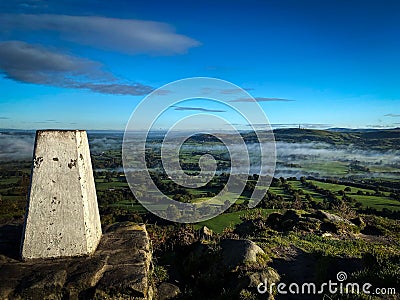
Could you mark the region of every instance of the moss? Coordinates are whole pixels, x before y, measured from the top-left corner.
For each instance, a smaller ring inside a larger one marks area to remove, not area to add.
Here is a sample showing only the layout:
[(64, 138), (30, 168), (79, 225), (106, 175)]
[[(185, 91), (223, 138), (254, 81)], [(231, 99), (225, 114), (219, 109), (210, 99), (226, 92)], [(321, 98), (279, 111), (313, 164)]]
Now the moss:
[(268, 263), (272, 261), (272, 259), (265, 253), (257, 253), (256, 258), (258, 264), (262, 265), (266, 265)]
[(157, 283), (163, 282), (168, 280), (169, 279), (169, 275), (167, 270), (164, 266), (156, 265), (155, 264), (153, 271), (153, 277)]
[(257, 296), (250, 291), (243, 289), (242, 289), (239, 294), (239, 299), (242, 300), (256, 300), (257, 298)]

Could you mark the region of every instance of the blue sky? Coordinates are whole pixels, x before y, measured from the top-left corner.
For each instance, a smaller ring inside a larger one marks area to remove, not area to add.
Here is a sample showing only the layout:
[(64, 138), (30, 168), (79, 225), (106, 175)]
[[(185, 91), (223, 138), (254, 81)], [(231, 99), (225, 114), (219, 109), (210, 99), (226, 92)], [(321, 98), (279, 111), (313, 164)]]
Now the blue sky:
[[(124, 129), (134, 108), (151, 91), (175, 80), (199, 76), (220, 78), (231, 82), (247, 90), (260, 104), (274, 127), (303, 125), (310, 128), (344, 127), (363, 128), (400, 127), (400, 2), (396, 1), (199, 1), (75, 1), (11, 0), (0, 2), (0, 128), (36, 129), (45, 128)], [(208, 110), (225, 110), (211, 101), (197, 99), (179, 104), (187, 109), (170, 109), (171, 120)], [(239, 120), (226, 111), (212, 113), (223, 117), (229, 115), (232, 123)]]

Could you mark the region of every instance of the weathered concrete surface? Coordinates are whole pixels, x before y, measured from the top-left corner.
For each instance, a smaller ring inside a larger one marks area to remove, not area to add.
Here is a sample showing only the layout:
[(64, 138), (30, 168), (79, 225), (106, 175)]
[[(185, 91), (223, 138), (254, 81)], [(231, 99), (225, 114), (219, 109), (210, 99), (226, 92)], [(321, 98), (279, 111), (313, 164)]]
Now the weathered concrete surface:
[(31, 185), (23, 236), (21, 254), (23, 259), (77, 256), (93, 253), (98, 245), (102, 233), (89, 149), (87, 136), (85, 131), (73, 130), (68, 131), (58, 130), (37, 131), (35, 146), (32, 171)]
[(152, 266), (152, 255), (150, 241), (145, 226), (127, 222), (116, 224), (107, 229), (103, 236), (97, 249), (91, 256), (50, 259), (38, 259), (21, 262), (10, 257), (0, 255), (0, 299), (153, 299)]

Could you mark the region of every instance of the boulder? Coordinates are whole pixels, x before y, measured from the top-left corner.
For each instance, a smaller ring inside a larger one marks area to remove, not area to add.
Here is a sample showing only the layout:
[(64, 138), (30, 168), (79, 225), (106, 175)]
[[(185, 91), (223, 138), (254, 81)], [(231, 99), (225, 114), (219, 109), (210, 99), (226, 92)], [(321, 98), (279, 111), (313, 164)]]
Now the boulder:
[(297, 225), (298, 229), (310, 232), (318, 231), (320, 228), (322, 222), (318, 219), (310, 217), (304, 217), (299, 221)]
[(200, 239), (204, 240), (208, 240), (212, 239), (213, 233), (213, 231), (207, 227), (205, 226), (204, 226), (200, 229), (199, 233), (200, 235)]
[(39, 259), (22, 262), (15, 260), (5, 261), (1, 267), (0, 278), (0, 299), (140, 299), (153, 299), (153, 286), (151, 275), (152, 254), (148, 235), (145, 226), (127, 222), (110, 226), (103, 236), (97, 249), (92, 256), (75, 257), (52, 259)]
[(237, 239), (239, 240), (231, 239), (222, 240), (220, 244), (222, 249), (222, 263), (226, 266), (230, 267), (235, 266), (249, 262), (257, 262), (257, 254), (266, 254), (260, 247), (250, 240), (244, 239)]
[[(274, 299), (273, 295), (269, 293), (271, 284), (275, 284), (279, 282), (280, 278), (279, 274), (272, 268), (268, 267), (261, 270), (249, 272), (235, 280), (235, 285), (236, 293), (239, 293), (241, 299)], [(264, 290), (266, 282), (267, 286), (264, 294), (260, 294), (257, 288), (262, 282), (262, 287)], [(260, 297), (253, 297), (257, 295)]]
[(352, 232), (358, 232), (359, 228), (353, 223), (346, 219), (337, 215), (320, 210), (318, 210), (314, 215), (316, 218), (322, 221), (322, 223), (320, 226), (320, 230), (323, 232), (341, 233)]
[(277, 283), (280, 279), (280, 277), (276, 270), (272, 268), (268, 268), (262, 271), (250, 273), (245, 277), (247, 280), (247, 288), (257, 288), (257, 287), (260, 283), (264, 283), (265, 281), (270, 285), (273, 283)]
[(331, 238), (332, 236), (332, 234), (328, 232), (324, 232), (321, 236), (325, 238)]
[(64, 295), (62, 288), (66, 281), (67, 273), (66, 269), (54, 270), (50, 268), (45, 269), (39, 271), (41, 272), (35, 272), (32, 277), (25, 278), (20, 288), (23, 288), (19, 294), (23, 299), (29, 299), (33, 295), (38, 298), (47, 299), (61, 299)]
[(318, 210), (316, 213), (316, 217), (321, 220), (324, 221), (329, 221), (333, 223), (343, 223), (349, 225), (353, 225), (350, 221), (334, 214), (329, 213), (321, 210)]
[(176, 297), (176, 296), (180, 294), (180, 289), (176, 285), (169, 283), (164, 282), (160, 284), (157, 289), (157, 299), (159, 300), (163, 300), (172, 299)]

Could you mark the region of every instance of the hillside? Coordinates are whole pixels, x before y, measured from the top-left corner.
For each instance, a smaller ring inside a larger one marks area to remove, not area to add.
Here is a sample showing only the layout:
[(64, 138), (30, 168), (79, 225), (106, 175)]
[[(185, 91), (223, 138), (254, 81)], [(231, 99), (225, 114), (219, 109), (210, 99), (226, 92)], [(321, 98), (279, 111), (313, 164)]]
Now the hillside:
[[(362, 130), (342, 131), (344, 132), (337, 131), (310, 129), (287, 128), (289, 129), (274, 129), (275, 140), (280, 141), (297, 143), (314, 142), (324, 142), (333, 145), (342, 146), (353, 145), (360, 149), (389, 150), (394, 149), (396, 150), (400, 149), (400, 128), (391, 129), (373, 130)], [(242, 135), (247, 142), (255, 141), (256, 137), (254, 132), (247, 132)]]

